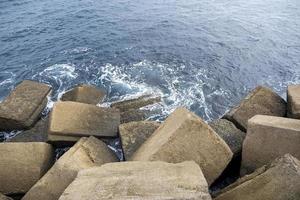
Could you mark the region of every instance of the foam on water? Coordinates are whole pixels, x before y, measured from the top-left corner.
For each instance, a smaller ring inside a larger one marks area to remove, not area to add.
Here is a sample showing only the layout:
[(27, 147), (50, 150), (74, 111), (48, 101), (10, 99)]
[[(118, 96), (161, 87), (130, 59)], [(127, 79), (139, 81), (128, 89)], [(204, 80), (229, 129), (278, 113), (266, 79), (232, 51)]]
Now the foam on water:
[[(162, 112), (161, 120), (162, 119), (172, 112), (177, 107), (182, 106), (193, 110), (192, 106), (197, 106), (203, 109), (202, 117), (206, 120), (212, 120), (213, 115), (210, 109), (210, 105), (206, 102), (206, 98), (203, 91), (204, 86), (209, 87), (208, 79), (210, 79), (208, 72), (204, 69), (199, 69), (195, 72), (189, 72), (189, 68), (184, 65), (174, 65), (148, 61), (147, 59), (140, 62), (126, 65), (115, 66), (111, 64), (107, 64), (101, 68), (99, 73), (101, 76), (99, 77), (101, 84), (108, 85), (109, 101), (122, 100), (132, 98), (146, 94), (160, 95), (164, 101), (160, 104), (156, 104), (147, 108), (152, 109), (160, 109)], [(209, 96), (217, 95), (218, 96), (229, 96), (229, 92), (221, 88), (220, 88), (213, 91)], [(187, 73), (191, 76), (186, 77)]]
[[(210, 82), (212, 78), (207, 70), (203, 69), (191, 70), (193, 67), (182, 64), (169, 64), (146, 60), (129, 64), (114, 65), (109, 63), (103, 65), (97, 64), (84, 66), (85, 70), (77, 70), (83, 67), (70, 63), (60, 64), (56, 64), (46, 67), (41, 71), (34, 74), (29, 78), (51, 85), (53, 88), (52, 96), (49, 100), (45, 114), (52, 108), (54, 102), (58, 100), (64, 92), (76, 84), (81, 83), (96, 85), (107, 90), (107, 96), (104, 103), (100, 106), (109, 106), (111, 102), (129, 99), (148, 94), (162, 97), (162, 103), (158, 103), (144, 108), (150, 110), (159, 110), (161, 114), (153, 114), (152, 118), (162, 120), (176, 108), (182, 106), (195, 111), (195, 107), (202, 109), (201, 113), (197, 113), (206, 120), (210, 120), (215, 116), (211, 109), (211, 105), (205, 99), (215, 96), (221, 96), (224, 98), (229, 98), (229, 91), (222, 88), (213, 89), (213, 92), (204, 94), (203, 87), (211, 87)], [(7, 85), (12, 86), (14, 80), (13, 76), (0, 82), (0, 86)]]
[(76, 72), (75, 71), (75, 65), (71, 64), (55, 64), (46, 68), (42, 71), (30, 77), (34, 80), (45, 83), (53, 87), (54, 91), (52, 93), (52, 97), (48, 97), (48, 102), (46, 110), (44, 113), (48, 113), (49, 110), (53, 107), (54, 101), (56, 101), (61, 98), (61, 96), (69, 86), (72, 81), (78, 77), (78, 73)]

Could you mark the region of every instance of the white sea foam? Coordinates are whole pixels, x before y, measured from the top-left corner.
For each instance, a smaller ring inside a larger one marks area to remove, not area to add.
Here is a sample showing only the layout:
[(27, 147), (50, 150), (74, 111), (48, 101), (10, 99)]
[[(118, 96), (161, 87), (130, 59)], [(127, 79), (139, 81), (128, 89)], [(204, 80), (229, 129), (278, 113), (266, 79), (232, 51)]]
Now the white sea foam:
[(48, 84), (52, 86), (54, 90), (52, 94), (52, 98), (48, 98), (48, 102), (47, 107), (45, 112), (48, 112), (53, 106), (54, 101), (57, 101), (65, 91), (70, 85), (78, 76), (75, 65), (71, 64), (55, 64), (46, 68), (42, 71), (36, 74), (31, 78)]
[[(181, 65), (178, 66), (166, 64), (152, 62), (146, 60), (129, 65), (119, 66), (108, 64), (101, 68), (99, 74), (101, 74), (100, 78), (102, 85), (110, 81), (109, 92), (115, 87), (125, 88), (126, 94), (119, 96), (110, 96), (110, 100), (122, 100), (132, 98), (146, 94), (151, 94), (160, 95), (164, 101), (160, 104), (156, 104), (146, 108), (154, 110), (157, 109), (162, 111), (161, 117), (164, 118), (180, 105), (191, 109), (192, 106), (196, 104), (204, 110), (205, 119), (209, 120), (213, 117), (210, 107), (206, 101), (206, 98), (203, 92), (204, 79), (208, 79), (207, 73), (204, 69), (200, 69), (189, 78), (185, 77), (185, 74), (181, 72), (188, 70), (186, 65)], [(228, 92), (221, 88), (214, 91), (212, 95), (228, 95)], [(153, 78), (147, 75), (147, 71), (154, 72)], [(153, 81), (149, 81), (149, 79), (156, 79), (160, 83)], [(109, 102), (104, 105), (109, 105)]]
[[(206, 70), (201, 68), (191, 72), (188, 71), (196, 68), (184, 65), (167, 64), (143, 60), (141, 62), (123, 65), (113, 65), (109, 63), (98, 67), (86, 66), (86, 70), (79, 72), (74, 64), (58, 64), (52, 65), (46, 68), (32, 77), (34, 79), (54, 86), (53, 98), (49, 98), (49, 102), (46, 111), (47, 112), (52, 108), (54, 101), (57, 101), (65, 91), (75, 84), (81, 83), (94, 84), (105, 87), (108, 93), (106, 100), (101, 106), (109, 106), (111, 102), (129, 99), (148, 94), (161, 96), (163, 101), (159, 103), (143, 108), (154, 112), (150, 119), (158, 119), (162, 120), (178, 107), (182, 106), (192, 110), (201, 110), (202, 117), (206, 120), (210, 120), (214, 117), (211, 102), (207, 102), (207, 98), (213, 99), (216, 96), (224, 96), (230, 100), (230, 92), (221, 88), (214, 89), (210, 94), (204, 93), (203, 88), (205, 86), (210, 87), (211, 78)], [(88, 80), (83, 77), (89, 77)], [(92, 74), (92, 76), (86, 76)]]

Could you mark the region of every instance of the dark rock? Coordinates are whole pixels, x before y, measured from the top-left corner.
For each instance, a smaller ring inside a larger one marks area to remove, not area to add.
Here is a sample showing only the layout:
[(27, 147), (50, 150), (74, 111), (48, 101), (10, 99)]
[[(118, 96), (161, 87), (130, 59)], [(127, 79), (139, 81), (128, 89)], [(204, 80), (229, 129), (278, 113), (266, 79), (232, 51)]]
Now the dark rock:
[(31, 129), (24, 131), (23, 132), (8, 140), (8, 142), (47, 142), (48, 131), (48, 127), (49, 119), (47, 116), (47, 118), (43, 118), (38, 121)]
[(287, 105), (288, 110), (287, 115), (289, 116), (287, 117), (293, 118), (300, 119), (300, 84), (298, 85), (292, 85), (288, 86), (287, 95), (287, 101), (288, 107)]
[(214, 121), (209, 123), (209, 124), (214, 130), (228, 145), (234, 154), (234, 157), (240, 156), (241, 155), (243, 142), (246, 136), (246, 133), (243, 132), (237, 128), (236, 127), (233, 123), (225, 119), (219, 119)]
[(300, 199), (300, 161), (291, 155), (287, 154), (279, 159), (277, 159), (268, 166), (264, 166), (258, 169), (253, 173), (249, 175), (243, 177), (237, 181), (220, 192), (218, 196), (214, 200), (296, 200)]
[(135, 110), (143, 107), (149, 105), (160, 102), (161, 100), (161, 98), (159, 97), (153, 97), (150, 95), (146, 95), (139, 97), (140, 98), (126, 100), (124, 101), (116, 102), (111, 104), (111, 107), (114, 108), (119, 109), (121, 113), (122, 112), (130, 110), (135, 109)]
[(120, 116), (121, 118), (121, 124), (130, 122), (135, 121), (142, 121), (146, 119), (149, 113), (150, 112), (146, 110), (132, 109), (130, 110), (126, 110), (128, 111), (121, 112)]
[(39, 119), (41, 113), (47, 104), (47, 96), (51, 92), (51, 88), (48, 85), (32, 81), (26, 80), (21, 82), (1, 104), (0, 102), (0, 125), (1, 129), (6, 131), (13, 130), (27, 129), (33, 126), (35, 122)]
[(141, 121), (137, 122), (132, 122), (121, 124), (119, 127), (119, 132), (121, 140), (125, 159), (129, 159), (138, 148), (150, 137), (155, 130), (159, 127), (160, 123), (151, 121)]
[(255, 115), (261, 114), (263, 115), (282, 116), (286, 116), (286, 102), (278, 95), (270, 89), (262, 86), (258, 86), (253, 90), (242, 100), (240, 104), (229, 111), (223, 118), (227, 119), (232, 122), (240, 129), (246, 132), (247, 128), (247, 123), (249, 119)]

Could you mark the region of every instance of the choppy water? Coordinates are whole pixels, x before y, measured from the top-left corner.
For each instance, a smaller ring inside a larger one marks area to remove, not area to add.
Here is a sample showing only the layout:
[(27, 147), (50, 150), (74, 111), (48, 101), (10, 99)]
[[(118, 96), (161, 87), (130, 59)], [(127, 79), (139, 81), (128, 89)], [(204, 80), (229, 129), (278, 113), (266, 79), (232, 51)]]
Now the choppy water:
[(188, 107), (206, 120), (217, 118), (238, 101), (252, 88), (259, 84), (270, 86), (284, 97), (287, 84), (300, 83), (300, 0), (294, 0), (177, 0), (115, 0), (111, 1), (97, 0), (0, 0), (0, 100), (6, 96), (16, 83), (24, 79), (34, 79), (50, 84), (54, 87), (54, 100), (58, 98), (59, 94), (76, 83), (90, 83), (105, 88), (108, 92), (107, 102), (144, 93), (158, 93), (164, 96), (163, 110), (166, 115), (176, 107), (182, 105)]

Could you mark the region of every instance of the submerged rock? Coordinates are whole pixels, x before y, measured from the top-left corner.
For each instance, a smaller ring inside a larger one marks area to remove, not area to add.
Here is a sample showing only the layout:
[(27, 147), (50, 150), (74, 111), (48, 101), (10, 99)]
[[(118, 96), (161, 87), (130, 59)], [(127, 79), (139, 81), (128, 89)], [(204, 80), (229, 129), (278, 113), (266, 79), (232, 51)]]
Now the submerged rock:
[(95, 87), (90, 85), (82, 84), (68, 91), (64, 94), (62, 95), (61, 100), (64, 101), (72, 101), (89, 104), (93, 104), (95, 105), (102, 102), (106, 94), (106, 92)]
[(288, 107), (287, 105), (288, 110), (287, 115), (288, 113), (288, 117), (293, 118), (300, 119), (300, 85), (290, 85), (289, 87), (288, 85), (287, 96), (287, 101)]
[(0, 192), (4, 194), (11, 194), (26, 193), (47, 171), (51, 166), (53, 162), (54, 158), (53, 150), (51, 145), (45, 143), (37, 142), (30, 142), (28, 143), (0, 143), (0, 161)]
[(177, 108), (162, 124), (142, 146), (136, 151), (132, 157), (132, 160), (139, 161), (154, 161), (158, 160), (175, 163), (191, 160), (195, 161), (200, 166), (209, 185), (220, 175), (232, 158), (232, 153), (230, 149), (223, 139), (214, 132), (212, 128), (207, 125), (204, 121), (193, 113), (184, 108)]
[(121, 122), (121, 124), (130, 122), (135, 121), (142, 121), (146, 119), (149, 112), (145, 110), (135, 109), (131, 109), (120, 113), (121, 120), (120, 118)]
[(208, 190), (207, 183), (202, 173), (200, 168), (196, 163), (192, 161), (174, 164), (156, 161), (157, 162), (129, 162), (113, 163), (102, 165), (103, 166), (80, 171), (76, 179), (72, 182), (59, 199), (60, 200), (73, 200), (77, 199), (84, 200), (88, 200), (92, 199), (97, 200), (108, 199), (117, 200), (147, 200), (165, 200), (169, 199), (202, 200), (211, 200)]
[(160, 102), (161, 100), (161, 98), (159, 97), (154, 97), (150, 95), (146, 95), (139, 97), (135, 99), (131, 99), (118, 102), (112, 103), (111, 106), (113, 108), (119, 109), (121, 113), (129, 110), (135, 110), (143, 107), (149, 105)]
[(151, 121), (141, 121), (137, 122), (131, 122), (119, 125), (119, 132), (121, 140), (125, 159), (128, 160), (139, 147), (150, 137), (155, 130), (159, 127), (160, 123)]
[(243, 132), (239, 129), (231, 122), (225, 119), (219, 119), (214, 121), (209, 123), (209, 124), (220, 137), (225, 141), (232, 151), (234, 155), (234, 157), (240, 156), (241, 155), (243, 142), (246, 136), (246, 133)]
[(120, 114), (118, 110), (110, 108), (102, 108), (92, 105), (67, 101), (69, 102), (59, 102), (55, 103), (52, 111), (50, 114), (50, 119), (49, 130), (48, 134), (52, 135), (69, 136), (73, 137), (76, 136), (91, 136), (89, 135), (100, 137), (116, 137), (118, 132), (118, 127), (120, 123)]
[(255, 115), (261, 114), (263, 115), (282, 116), (286, 116), (286, 102), (278, 95), (270, 89), (262, 86), (258, 86), (253, 90), (242, 100), (240, 104), (229, 111), (223, 118), (227, 119), (235, 124), (240, 130), (247, 131), (247, 124), (248, 120)]
[(296, 200), (300, 199), (300, 161), (291, 155), (288, 154), (283, 157), (277, 159), (269, 165), (258, 169), (253, 173), (249, 175), (243, 177), (233, 184), (224, 189), (214, 200)]
[(47, 104), (47, 97), (50, 93), (51, 89), (48, 85), (32, 81), (26, 80), (21, 82), (0, 105), (0, 129), (8, 131), (12, 130), (16, 130), (27, 129), (33, 126), (40, 116), (41, 113)]
[(43, 199), (44, 200), (57, 200), (70, 183), (74, 180), (77, 175), (78, 171), (85, 169), (90, 167), (99, 166), (105, 163), (118, 161), (118, 160), (112, 151), (101, 141), (93, 137), (87, 138), (82, 138), (60, 158), (56, 162), (50, 170), (29, 190), (23, 198), (23, 200)]
[(276, 158), (282, 156), (287, 153), (291, 154), (300, 160), (300, 120), (279, 117), (262, 115), (256, 115), (248, 121), (248, 129), (246, 138), (243, 145), (241, 174), (251, 173), (251, 172), (260, 167), (269, 163)]
[(121, 123), (126, 123), (134, 121), (141, 121), (145, 120), (151, 115), (152, 111), (143, 109), (139, 109), (141, 108), (161, 101), (161, 97), (154, 97), (150, 95), (146, 95), (133, 99), (132, 99), (116, 102), (111, 104), (111, 107), (120, 110), (121, 119)]

